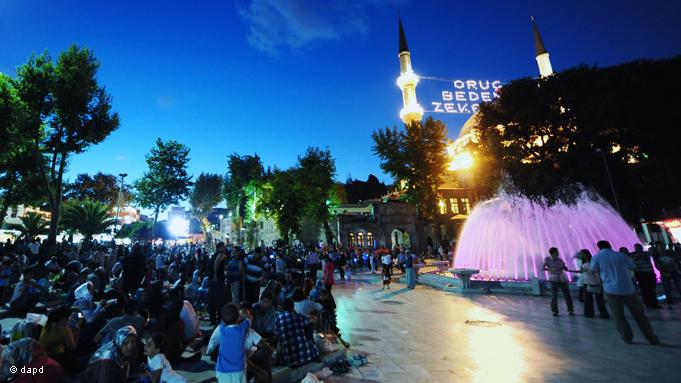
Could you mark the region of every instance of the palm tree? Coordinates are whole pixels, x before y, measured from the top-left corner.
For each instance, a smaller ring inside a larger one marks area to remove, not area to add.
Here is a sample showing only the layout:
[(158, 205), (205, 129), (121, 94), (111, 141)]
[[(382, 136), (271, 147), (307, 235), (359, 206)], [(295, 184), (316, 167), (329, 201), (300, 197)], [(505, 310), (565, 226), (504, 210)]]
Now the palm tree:
[(82, 201), (74, 200), (65, 203), (60, 224), (66, 230), (80, 233), (84, 238), (83, 243), (89, 242), (94, 235), (106, 232), (115, 223), (115, 219), (110, 217), (109, 212), (109, 208), (106, 204), (88, 199)]
[(21, 224), (8, 223), (4, 225), (5, 229), (14, 230), (21, 232), (21, 237), (26, 237), (32, 239), (39, 235), (44, 235), (49, 233), (49, 222), (43, 218), (43, 216), (35, 212), (31, 212), (20, 218)]

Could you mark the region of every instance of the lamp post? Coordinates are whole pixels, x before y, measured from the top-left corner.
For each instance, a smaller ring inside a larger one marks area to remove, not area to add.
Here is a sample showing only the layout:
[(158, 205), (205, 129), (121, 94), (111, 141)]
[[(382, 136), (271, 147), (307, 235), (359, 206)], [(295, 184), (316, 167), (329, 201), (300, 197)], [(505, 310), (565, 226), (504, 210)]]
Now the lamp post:
[(112, 232), (112, 236), (114, 235), (117, 230), (118, 223), (119, 221), (119, 217), (121, 205), (122, 192), (122, 188), (124, 184), (124, 178), (129, 174), (125, 173), (120, 173), (119, 175), (121, 178), (121, 182), (119, 188), (118, 199), (117, 206), (116, 219), (114, 227), (114, 232)]
[(596, 152), (601, 154), (606, 172), (611, 190), (618, 213), (621, 215), (621, 212), (619, 204), (618, 199), (614, 185), (606, 158), (605, 152), (599, 148), (594, 149)]

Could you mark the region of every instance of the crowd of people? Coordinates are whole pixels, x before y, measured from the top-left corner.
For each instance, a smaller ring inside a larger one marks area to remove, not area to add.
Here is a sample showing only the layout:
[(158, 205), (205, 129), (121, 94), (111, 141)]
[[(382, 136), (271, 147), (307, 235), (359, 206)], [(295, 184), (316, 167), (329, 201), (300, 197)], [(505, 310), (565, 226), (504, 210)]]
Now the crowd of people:
[[(202, 245), (167, 246), (142, 243), (131, 246), (93, 243), (83, 248), (63, 241), (55, 255), (49, 253), (46, 243), (20, 241), (5, 243), (0, 250), (2, 261), (0, 268), (0, 305), (8, 307), (3, 316), (26, 317), (9, 331), (5, 353), (30, 350), (37, 356), (27, 361), (26, 366), (45, 365), (60, 371), (52, 374), (49, 381), (59, 381), (65, 376), (80, 376), (82, 381), (119, 382), (136, 375), (144, 376), (143, 364), (152, 382), (183, 382), (184, 378), (173, 372), (172, 365), (183, 361), (183, 351), (198, 350), (207, 343), (207, 351), (216, 362), (216, 374), (220, 381), (239, 381), (244, 378), (270, 382), (273, 365), (296, 367), (319, 358), (319, 345), (313, 333), (333, 333), (345, 344), (336, 325), (335, 304), (332, 293), (336, 272), (342, 280), (350, 280), (357, 269), (366, 268), (375, 273), (380, 260), (384, 282), (389, 286), (394, 259), (397, 267), (407, 276), (409, 288), (415, 287), (417, 257), (398, 248), (391, 253), (385, 250), (287, 247), (273, 248), (259, 247), (247, 252), (242, 248), (219, 243), (211, 255)], [(202, 334), (199, 323), (202, 312), (214, 327), (212, 334)], [(13, 375), (7, 368), (12, 358), (3, 359), (2, 379)], [(237, 358), (236, 353), (242, 338), (246, 340), (246, 352)], [(46, 321), (32, 314), (47, 309)], [(12, 381), (21, 381), (22, 376), (19, 372)]]
[[(661, 309), (657, 293), (657, 280), (655, 269), (659, 270), (664, 292), (664, 298), (669, 308), (673, 308), (672, 286), (676, 287), (677, 291), (681, 296), (681, 246), (676, 245), (669, 249), (661, 242), (653, 242), (646, 252), (641, 244), (635, 244), (633, 253), (624, 247), (614, 251), (608, 241), (600, 241), (596, 244), (599, 250), (595, 257), (586, 249), (580, 250), (574, 259), (579, 266), (578, 270), (570, 270), (560, 257), (559, 250), (554, 247), (549, 250), (549, 256), (545, 258), (543, 268), (547, 273), (552, 292), (551, 307), (554, 316), (559, 316), (558, 301), (558, 291), (563, 293), (569, 316), (574, 316), (574, 305), (568, 284), (567, 272), (578, 273), (579, 301), (584, 303), (584, 316), (590, 318), (595, 317), (594, 300), (598, 308), (600, 318), (608, 320), (612, 314), (615, 320), (616, 327), (624, 342), (630, 344), (633, 340), (633, 334), (630, 326), (624, 315), (624, 306), (629, 310), (649, 343), (655, 345), (661, 343), (653, 331), (644, 309), (644, 305), (650, 309)], [(606, 301), (610, 310), (606, 306)]]
[[(358, 268), (369, 268), (379, 253), (363, 249), (337, 249), (322, 246), (310, 249), (295, 246), (259, 247), (249, 250), (219, 242), (211, 252), (199, 245), (155, 245), (149, 242), (125, 246), (112, 243), (93, 243), (82, 247), (66, 242), (59, 244), (58, 251), (48, 251), (46, 243), (19, 240), (1, 245), (0, 302), (7, 310), (1, 316), (21, 318), (12, 329), (5, 329), (4, 347), (0, 380), (12, 377), (12, 382), (35, 381), (36, 377), (10, 370), (11, 362), (31, 367), (42, 366), (53, 369), (52, 373), (39, 375), (44, 382), (60, 382), (66, 377), (80, 377), (81, 381), (120, 382), (133, 378), (154, 382), (184, 382), (184, 378), (173, 370), (172, 366), (200, 357), (200, 350), (205, 350), (215, 361), (216, 375), (219, 382), (271, 381), (273, 366), (297, 367), (319, 359), (324, 345), (318, 334), (333, 334), (345, 345), (336, 324), (336, 307), (332, 292), (337, 276), (349, 280)], [(202, 318), (214, 325), (214, 331), (204, 333), (199, 329)]]

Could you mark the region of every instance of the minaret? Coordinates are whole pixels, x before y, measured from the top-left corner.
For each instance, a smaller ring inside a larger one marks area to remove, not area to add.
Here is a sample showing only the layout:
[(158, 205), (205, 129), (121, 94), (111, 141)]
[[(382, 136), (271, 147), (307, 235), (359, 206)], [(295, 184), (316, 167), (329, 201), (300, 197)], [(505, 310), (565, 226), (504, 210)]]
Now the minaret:
[(399, 26), (399, 51), (398, 55), (400, 64), (400, 75), (397, 79), (397, 86), (401, 89), (403, 97), (403, 107), (400, 112), (400, 117), (404, 123), (420, 122), (423, 116), (424, 111), (417, 101), (415, 90), (419, 80), (418, 76), (412, 70), (410, 55), (402, 23), (400, 18), (398, 18)]
[(553, 71), (549, 57), (549, 54), (546, 49), (541, 38), (538, 28), (535, 22), (533, 17), (531, 16), (532, 27), (533, 29), (536, 57), (540, 73), (541, 78), (547, 77), (553, 74)]

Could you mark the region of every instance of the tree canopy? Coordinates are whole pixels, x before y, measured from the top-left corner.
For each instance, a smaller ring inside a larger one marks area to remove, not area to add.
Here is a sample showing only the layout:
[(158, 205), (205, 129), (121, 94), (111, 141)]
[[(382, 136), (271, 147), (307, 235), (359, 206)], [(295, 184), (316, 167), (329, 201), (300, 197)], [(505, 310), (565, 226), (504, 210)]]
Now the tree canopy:
[(432, 218), (437, 215), (438, 188), (442, 185), (447, 165), (447, 128), (440, 120), (436, 121), (430, 117), (423, 122), (415, 122), (404, 125), (404, 130), (399, 130), (395, 127), (387, 128), (374, 132), (372, 136), (374, 143), (373, 151), (381, 160), (381, 169), (392, 176), (398, 184), (402, 184), (404, 196), (407, 201), (415, 204), (421, 217)]
[(257, 208), (260, 213), (273, 218), (280, 234), (287, 244), (291, 238), (300, 234), (301, 226), (301, 222), (306, 203), (305, 192), (305, 187), (300, 181), (298, 169), (293, 168), (286, 170), (281, 170), (275, 169), (264, 185), (262, 196)]
[[(681, 69), (681, 56), (670, 59), (655, 61), (638, 61), (605, 68), (579, 66), (543, 79), (522, 79), (514, 81), (500, 89), (498, 99), (480, 106), (478, 125), (481, 139), (477, 149), (479, 155), (495, 163), (494, 167), (508, 174), (519, 191), (529, 196), (554, 201), (558, 199), (571, 201), (585, 185), (608, 199), (615, 206), (605, 166), (610, 170), (623, 216), (632, 223), (643, 217), (657, 217), (662, 210), (678, 208), (681, 200), (676, 191), (681, 185), (676, 168), (676, 150), (681, 138), (681, 130), (675, 128), (681, 120), (681, 110), (677, 106), (681, 100), (677, 90), (681, 84), (678, 74)], [(490, 177), (498, 177), (499, 171), (486, 173)]]
[(152, 209), (154, 213), (153, 227), (155, 231), (159, 213), (172, 204), (176, 204), (188, 196), (192, 184), (191, 177), (187, 172), (190, 149), (184, 145), (173, 140), (169, 140), (165, 142), (158, 138), (156, 144), (146, 156), (148, 170), (134, 184), (135, 192), (135, 199), (141, 207)]
[[(73, 183), (67, 183), (64, 188), (64, 198), (81, 200), (88, 199), (106, 204), (110, 208), (115, 208), (118, 204), (119, 189), (121, 188), (121, 182), (120, 178), (112, 174), (98, 172), (91, 176), (88, 174), (82, 173), (77, 175)], [(121, 193), (121, 207), (127, 206), (132, 199), (132, 193), (129, 186), (123, 185)]]
[(313, 147), (308, 147), (304, 155), (298, 157), (298, 165), (297, 174), (299, 182), (303, 187), (305, 199), (306, 215), (313, 220), (322, 224), (327, 243), (333, 243), (333, 235), (329, 224), (331, 197), (336, 194), (336, 185), (334, 179), (336, 171), (335, 162), (328, 149), (324, 150)]
[(112, 112), (111, 97), (99, 83), (96, 78), (100, 64), (90, 49), (72, 45), (60, 54), (55, 63), (47, 52), (30, 58), (27, 63), (18, 68), (16, 84), (19, 96), (26, 108), (26, 127), (32, 140), (31, 151), (35, 157), (34, 162), (40, 169), (40, 181), (37, 185), (46, 196), (51, 212), (50, 232), (48, 239), (52, 245), (55, 241), (59, 222), (63, 188), (63, 177), (71, 155), (84, 152), (92, 145), (100, 143), (119, 126), (118, 114)]
[(376, 176), (371, 173), (365, 181), (350, 178), (343, 184), (346, 194), (348, 203), (358, 203), (361, 201), (365, 201), (370, 199), (379, 198), (387, 194), (388, 190), (387, 186), (382, 182), (380, 182)]
[(192, 207), (193, 214), (200, 220), (204, 234), (208, 243), (211, 243), (210, 239), (210, 224), (207, 217), (210, 213), (223, 199), (223, 179), (219, 174), (201, 173), (197, 178), (195, 182), (189, 198), (189, 202)]
[(62, 217), (60, 222), (62, 227), (67, 231), (80, 233), (84, 238), (84, 243), (88, 243), (94, 235), (104, 233), (115, 223), (115, 219), (109, 215), (109, 206), (100, 202), (86, 199), (82, 201), (76, 200), (66, 201), (63, 205)]

